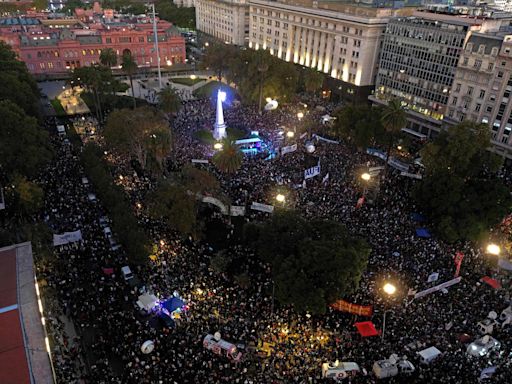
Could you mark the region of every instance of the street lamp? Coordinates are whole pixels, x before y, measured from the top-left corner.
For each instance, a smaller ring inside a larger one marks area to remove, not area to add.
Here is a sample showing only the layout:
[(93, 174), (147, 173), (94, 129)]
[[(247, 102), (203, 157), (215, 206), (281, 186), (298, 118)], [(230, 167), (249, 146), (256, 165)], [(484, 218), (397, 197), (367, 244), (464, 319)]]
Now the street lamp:
[(497, 244), (491, 243), (487, 245), (486, 249), (487, 253), (488, 253), (495, 256), (499, 256), (501, 251), (500, 247)]
[(297, 116), (300, 121), (304, 116), (305, 115), (301, 112), (299, 112), (298, 111)]
[(368, 173), (366, 172), (361, 175), (361, 179), (367, 182), (370, 181), (371, 177), (372, 176)]
[(222, 150), (223, 146), (222, 143), (215, 143), (214, 145), (214, 149), (218, 150)]
[(193, 80), (197, 79), (197, 76), (195, 74), (191, 74), (193, 75), (190, 75), (190, 79)]
[(295, 133), (292, 131), (288, 131), (286, 135), (287, 135), (288, 138), (293, 138)]
[[(390, 296), (394, 295), (396, 291), (396, 287), (392, 284), (390, 283), (386, 283), (383, 287), (384, 292), (388, 295)], [(382, 342), (384, 339), (386, 322), (386, 315), (388, 311), (389, 310), (385, 310), (383, 316), (383, 327), (382, 331), (381, 340)]]
[(283, 194), (277, 194), (276, 196), (276, 200), (280, 203), (284, 203), (286, 198), (285, 197)]

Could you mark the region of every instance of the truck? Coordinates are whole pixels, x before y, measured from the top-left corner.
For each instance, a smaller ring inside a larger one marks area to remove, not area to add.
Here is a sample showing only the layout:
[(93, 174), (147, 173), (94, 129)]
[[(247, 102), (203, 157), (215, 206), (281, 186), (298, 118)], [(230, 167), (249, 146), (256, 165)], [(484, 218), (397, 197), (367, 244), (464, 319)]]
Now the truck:
[(402, 359), (398, 359), (393, 355), (388, 359), (376, 361), (373, 365), (373, 371), (376, 377), (380, 379), (392, 377), (402, 374), (408, 375), (414, 373), (415, 369), (414, 365), (408, 360), (406, 358)]

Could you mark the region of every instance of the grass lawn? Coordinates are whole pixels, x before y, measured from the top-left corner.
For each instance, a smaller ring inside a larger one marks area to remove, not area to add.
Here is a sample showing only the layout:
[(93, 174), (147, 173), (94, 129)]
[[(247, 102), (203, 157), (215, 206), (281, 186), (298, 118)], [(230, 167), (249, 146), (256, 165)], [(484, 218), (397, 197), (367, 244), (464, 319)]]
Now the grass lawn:
[(170, 78), (171, 82), (188, 86), (192, 86), (200, 82), (205, 81), (205, 79), (201, 78), (197, 78), (193, 79), (189, 78)]
[(236, 90), (230, 87), (226, 84), (218, 81), (212, 81), (195, 90), (193, 93), (197, 98), (205, 98), (213, 96), (219, 87), (220, 87), (228, 93), (228, 97), (231, 97), (237, 93)]
[(60, 101), (56, 98), (50, 101), (55, 111), (57, 116), (66, 116), (67, 114), (64, 109)]

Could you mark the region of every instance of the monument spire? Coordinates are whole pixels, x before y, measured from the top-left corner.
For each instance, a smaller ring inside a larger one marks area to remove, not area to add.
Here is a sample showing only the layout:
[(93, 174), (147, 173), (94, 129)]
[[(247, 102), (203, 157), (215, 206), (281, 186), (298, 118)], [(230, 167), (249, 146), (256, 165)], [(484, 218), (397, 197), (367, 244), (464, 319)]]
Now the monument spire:
[(216, 118), (213, 135), (216, 140), (220, 140), (226, 137), (226, 125), (224, 121), (222, 101), (225, 99), (226, 94), (219, 89), (217, 95)]

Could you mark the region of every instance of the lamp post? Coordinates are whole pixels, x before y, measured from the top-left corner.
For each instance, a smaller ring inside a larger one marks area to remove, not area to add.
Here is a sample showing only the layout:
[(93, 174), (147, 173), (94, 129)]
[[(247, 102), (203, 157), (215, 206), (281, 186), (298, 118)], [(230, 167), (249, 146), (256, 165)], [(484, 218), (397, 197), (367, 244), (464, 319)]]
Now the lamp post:
[(292, 138), (294, 137), (295, 133), (292, 131), (288, 131), (286, 134), (287, 137), (291, 139)]
[(285, 201), (286, 201), (286, 197), (282, 194), (280, 193), (276, 195), (276, 201), (284, 205)]
[(486, 248), (486, 252), (490, 254), (495, 256), (499, 256), (501, 252), (501, 248), (497, 244), (491, 243), (489, 244), (488, 244)]
[[(396, 292), (396, 288), (393, 284), (389, 283), (386, 283), (383, 287), (384, 292), (389, 296), (393, 296)], [(385, 333), (386, 319), (386, 315), (389, 310), (385, 310), (383, 316), (383, 327), (381, 337), (381, 341), (385, 340), (384, 339)]]
[(361, 179), (363, 180), (364, 189), (363, 190), (363, 197), (365, 197), (367, 193), (367, 189), (368, 183), (369, 183), (371, 179), (371, 175), (368, 173), (366, 172), (361, 175)]
[(304, 116), (304, 113), (302, 112), (298, 112), (297, 115), (298, 120), (301, 121), (301, 120)]
[(218, 142), (214, 144), (214, 149), (217, 150), (222, 150), (223, 148), (223, 147), (222, 143)]

